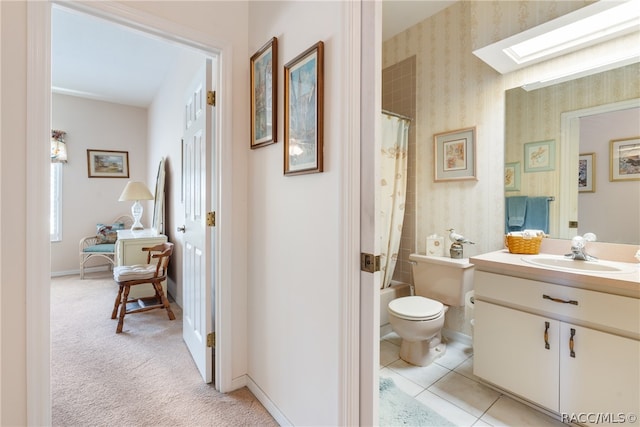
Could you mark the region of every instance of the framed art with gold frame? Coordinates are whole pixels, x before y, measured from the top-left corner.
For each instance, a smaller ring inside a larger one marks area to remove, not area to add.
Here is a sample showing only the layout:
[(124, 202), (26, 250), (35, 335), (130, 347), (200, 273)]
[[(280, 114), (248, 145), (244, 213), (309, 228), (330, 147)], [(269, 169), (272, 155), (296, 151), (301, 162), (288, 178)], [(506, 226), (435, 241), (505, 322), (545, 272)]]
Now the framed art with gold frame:
[(275, 143), (277, 139), (277, 62), (278, 54), (277, 45), (277, 38), (273, 37), (250, 58), (251, 122), (251, 145), (252, 149)]
[(610, 141), (610, 181), (631, 181), (640, 180), (640, 137), (634, 137), (632, 138), (618, 139)]
[(436, 134), (434, 136), (434, 182), (462, 180), (476, 180), (475, 127), (471, 127), (464, 129)]

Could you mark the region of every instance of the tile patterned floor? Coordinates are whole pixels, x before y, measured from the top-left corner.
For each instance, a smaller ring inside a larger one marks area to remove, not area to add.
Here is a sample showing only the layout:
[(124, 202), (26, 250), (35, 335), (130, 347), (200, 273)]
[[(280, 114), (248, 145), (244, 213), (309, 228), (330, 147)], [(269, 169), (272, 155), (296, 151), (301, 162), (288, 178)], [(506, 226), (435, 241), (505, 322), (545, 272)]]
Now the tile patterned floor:
[(400, 338), (393, 332), (382, 337), (380, 344), (380, 377), (392, 378), (398, 387), (457, 426), (504, 426), (521, 427), (528, 426), (543, 427), (548, 426), (561, 427), (566, 425), (499, 392), (482, 384), (473, 374), (473, 359), (472, 348), (467, 345), (453, 341), (448, 343), (446, 354), (427, 367), (416, 367), (398, 359)]

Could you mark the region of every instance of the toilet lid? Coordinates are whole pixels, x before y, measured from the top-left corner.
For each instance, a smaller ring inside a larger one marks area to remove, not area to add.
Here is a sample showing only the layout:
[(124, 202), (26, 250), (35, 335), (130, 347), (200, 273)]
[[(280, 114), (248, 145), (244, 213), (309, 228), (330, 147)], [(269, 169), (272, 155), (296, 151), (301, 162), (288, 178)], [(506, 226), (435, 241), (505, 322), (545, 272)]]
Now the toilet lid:
[(441, 302), (423, 297), (419, 296), (409, 296), (392, 300), (388, 305), (388, 310), (396, 316), (403, 319), (410, 320), (428, 320), (436, 318), (443, 312), (444, 306)]

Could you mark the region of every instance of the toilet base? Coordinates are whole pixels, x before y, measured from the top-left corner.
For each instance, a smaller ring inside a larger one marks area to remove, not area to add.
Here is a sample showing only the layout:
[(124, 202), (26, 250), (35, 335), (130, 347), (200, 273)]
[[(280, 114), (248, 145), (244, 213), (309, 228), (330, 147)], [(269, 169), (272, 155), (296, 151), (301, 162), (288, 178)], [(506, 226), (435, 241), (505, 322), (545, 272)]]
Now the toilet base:
[(401, 343), (399, 356), (404, 361), (413, 365), (422, 367), (427, 366), (446, 353), (446, 343), (442, 342), (441, 337), (434, 337), (433, 339), (420, 341), (410, 341), (403, 339)]

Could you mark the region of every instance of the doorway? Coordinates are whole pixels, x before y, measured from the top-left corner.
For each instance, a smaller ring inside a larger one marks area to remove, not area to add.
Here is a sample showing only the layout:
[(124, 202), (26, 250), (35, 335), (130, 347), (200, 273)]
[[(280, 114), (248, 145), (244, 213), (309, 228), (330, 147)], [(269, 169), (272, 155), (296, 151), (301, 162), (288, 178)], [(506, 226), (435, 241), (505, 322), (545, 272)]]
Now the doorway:
[[(29, 3), (27, 19), (30, 39), (30, 51), (43, 52), (43, 55), (33, 55), (28, 58), (28, 66), (31, 71), (27, 79), (30, 87), (28, 115), (31, 123), (29, 127), (33, 132), (28, 138), (27, 147), (36, 159), (43, 159), (29, 164), (29, 171), (39, 178), (27, 183), (28, 192), (41, 201), (31, 205), (38, 208), (35, 213), (48, 208), (48, 186), (39, 185), (40, 180), (46, 181), (42, 172), (49, 169), (43, 158), (42, 136), (50, 133), (50, 87), (51, 4), (44, 2)], [(28, 418), (35, 424), (50, 424), (51, 399), (49, 394), (50, 370), (48, 365), (49, 345), (49, 318), (50, 290), (41, 284), (49, 280), (38, 280), (50, 276), (50, 268), (27, 261), (27, 266), (34, 278), (27, 281), (27, 294), (39, 296), (27, 309), (28, 328), (27, 332), (28, 352), (28, 386), (39, 393), (30, 393), (28, 397)], [(203, 35), (184, 34), (184, 29), (169, 22), (133, 14), (128, 6), (98, 3), (94, 4), (72, 4), (77, 13), (87, 13), (101, 17), (113, 23), (125, 24), (130, 27), (200, 51), (204, 54), (224, 56), (229, 51), (227, 46), (220, 47)], [(223, 392), (231, 389), (230, 368), (230, 358), (223, 357), (231, 328), (227, 325), (220, 328), (217, 334), (218, 360), (216, 366), (217, 389)], [(33, 247), (43, 245), (37, 252), (46, 255), (50, 250), (44, 240), (33, 239)], [(221, 124), (219, 132), (228, 140), (231, 130), (217, 117)], [(216, 276), (224, 276), (227, 269), (216, 258), (215, 263), (220, 266), (216, 270)], [(225, 176), (231, 173), (228, 167), (218, 168), (218, 174)], [(223, 165), (230, 154), (224, 152), (219, 157)], [(225, 80), (229, 78), (229, 67), (222, 66)], [(216, 280), (216, 293), (220, 292), (219, 286), (224, 286), (223, 280)], [(215, 252), (220, 253), (219, 247), (226, 247), (226, 243), (219, 240)], [(220, 96), (219, 103), (223, 106), (228, 106), (229, 101)], [(216, 310), (216, 318), (225, 317), (226, 313)], [(221, 198), (229, 198), (227, 191), (222, 191)], [(37, 228), (46, 226), (36, 220)], [(216, 301), (216, 307), (223, 305), (221, 301)], [(231, 98), (229, 89), (226, 93)]]

